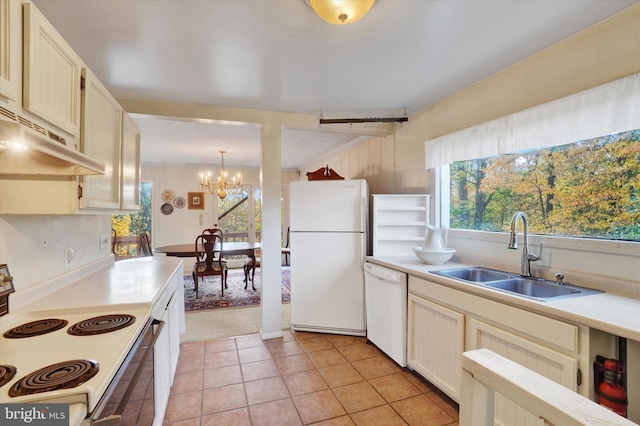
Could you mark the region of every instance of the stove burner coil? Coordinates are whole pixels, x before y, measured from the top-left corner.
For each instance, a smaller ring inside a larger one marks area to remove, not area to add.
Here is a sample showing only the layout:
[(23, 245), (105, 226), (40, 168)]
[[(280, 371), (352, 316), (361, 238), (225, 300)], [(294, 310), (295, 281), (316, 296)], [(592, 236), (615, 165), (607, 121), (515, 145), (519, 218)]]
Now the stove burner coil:
[(87, 319), (77, 323), (68, 328), (67, 333), (71, 335), (80, 336), (94, 335), (106, 333), (124, 328), (134, 323), (135, 321), (135, 317), (127, 314), (114, 314), (112, 315), (105, 315)]
[(20, 325), (7, 331), (2, 335), (6, 338), (26, 338), (41, 335), (55, 331), (65, 327), (68, 323), (68, 321), (60, 319), (42, 319)]
[(14, 397), (52, 391), (56, 390), (73, 388), (87, 381), (97, 374), (99, 370), (99, 365), (96, 361), (80, 359), (62, 362), (50, 365), (35, 371), (22, 378), (9, 389), (9, 396)]
[(15, 375), (17, 370), (16, 367), (9, 365), (0, 365), (0, 387), (12, 380)]

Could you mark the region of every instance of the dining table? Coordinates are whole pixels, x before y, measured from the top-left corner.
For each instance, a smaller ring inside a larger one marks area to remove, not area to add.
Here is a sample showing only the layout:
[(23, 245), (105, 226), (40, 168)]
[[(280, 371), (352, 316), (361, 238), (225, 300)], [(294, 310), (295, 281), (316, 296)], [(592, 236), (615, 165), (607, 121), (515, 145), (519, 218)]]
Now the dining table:
[[(260, 242), (222, 242), (222, 250), (220, 250), (220, 245), (216, 244), (214, 247), (214, 251), (221, 251), (223, 256), (240, 255), (245, 255), (250, 257), (255, 260), (255, 250), (260, 248)], [(155, 247), (154, 252), (159, 253), (163, 253), (167, 256), (184, 257), (196, 257), (196, 248), (194, 243), (188, 243), (184, 244), (180, 244)], [(205, 250), (198, 250), (199, 254)]]

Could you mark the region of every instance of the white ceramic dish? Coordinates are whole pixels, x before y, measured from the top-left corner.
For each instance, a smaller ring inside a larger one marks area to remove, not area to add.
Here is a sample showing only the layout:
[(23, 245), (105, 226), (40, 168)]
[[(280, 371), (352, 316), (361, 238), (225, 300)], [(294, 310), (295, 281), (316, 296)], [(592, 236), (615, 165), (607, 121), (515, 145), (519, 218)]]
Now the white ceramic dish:
[(414, 247), (413, 249), (417, 257), (425, 263), (437, 265), (442, 264), (448, 261), (456, 252), (456, 250), (452, 248), (445, 248), (444, 251), (436, 251), (426, 250), (421, 247)]

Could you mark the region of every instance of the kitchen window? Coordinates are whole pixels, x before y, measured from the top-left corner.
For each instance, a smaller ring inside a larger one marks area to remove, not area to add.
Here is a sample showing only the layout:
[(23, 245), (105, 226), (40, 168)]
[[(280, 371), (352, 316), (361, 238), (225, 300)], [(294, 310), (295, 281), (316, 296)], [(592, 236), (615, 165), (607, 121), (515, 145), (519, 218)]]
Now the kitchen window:
[(142, 254), (139, 245), (139, 234), (146, 233), (151, 238), (151, 208), (152, 182), (140, 182), (140, 207), (138, 213), (132, 214), (124, 214), (112, 215), (112, 228), (115, 232), (117, 236), (117, 242), (114, 249), (117, 258), (123, 258), (141, 256)]
[(582, 240), (640, 241), (640, 74), (636, 74), (585, 91), (424, 142), (426, 167), (435, 170), (439, 197), (436, 197), (436, 222), (468, 232), (487, 231), (505, 231), (515, 211), (524, 211), (530, 219), (530, 232), (551, 237), (577, 237)]
[(530, 231), (536, 234), (633, 241), (640, 241), (640, 130), (632, 130), (548, 148), (531, 150), (515, 154), (505, 154), (486, 158), (458, 161), (440, 169), (440, 175), (443, 200), (448, 200), (448, 206), (444, 205), (442, 222), (453, 228), (488, 231), (508, 231), (513, 212), (525, 211), (530, 220)]

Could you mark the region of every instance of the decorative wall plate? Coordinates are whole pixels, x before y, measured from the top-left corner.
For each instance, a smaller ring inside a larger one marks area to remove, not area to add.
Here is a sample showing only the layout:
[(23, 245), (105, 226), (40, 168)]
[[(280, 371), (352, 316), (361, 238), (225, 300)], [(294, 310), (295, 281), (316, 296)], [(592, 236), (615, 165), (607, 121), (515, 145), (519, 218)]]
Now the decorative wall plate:
[(174, 199), (175, 196), (173, 191), (171, 190), (164, 190), (162, 194), (162, 200), (166, 203), (171, 203)]
[(173, 205), (177, 208), (183, 208), (186, 204), (186, 200), (182, 197), (176, 197), (173, 201)]
[(166, 215), (168, 215), (172, 213), (174, 208), (173, 207), (171, 203), (163, 203), (161, 207), (161, 212)]

